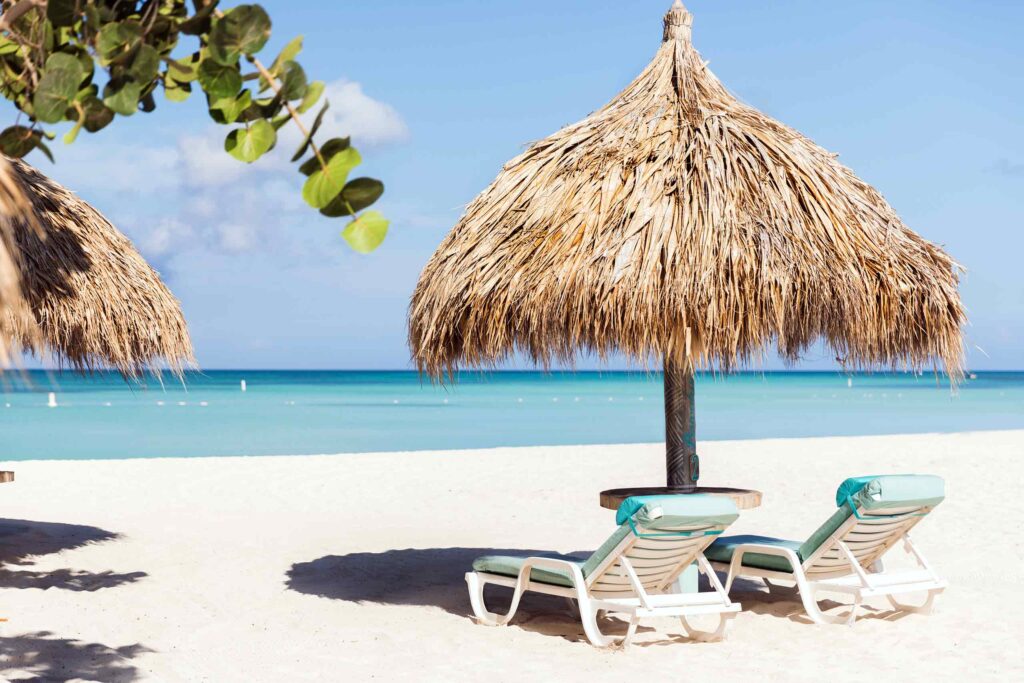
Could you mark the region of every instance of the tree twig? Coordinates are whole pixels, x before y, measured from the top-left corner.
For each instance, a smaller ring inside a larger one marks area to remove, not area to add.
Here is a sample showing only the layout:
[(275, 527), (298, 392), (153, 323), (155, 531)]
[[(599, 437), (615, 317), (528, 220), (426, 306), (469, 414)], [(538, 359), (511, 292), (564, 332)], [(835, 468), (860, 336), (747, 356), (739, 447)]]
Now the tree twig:
[(259, 73), (269, 84), (277, 96), (282, 96), (282, 101), (290, 116), (306, 139), (308, 139), (311, 147), (323, 170), (326, 172), (327, 165), (318, 147), (312, 139), (310, 132), (302, 122), (298, 113), (289, 101), (285, 99), (281, 93), (282, 89), (278, 82), (278, 80), (255, 56), (247, 55), (247, 60), (256, 68)]
[(47, 0), (18, 0), (11, 8), (3, 12), (0, 16), (0, 31), (6, 31), (10, 29), (11, 25), (30, 10), (37, 7), (46, 7)]

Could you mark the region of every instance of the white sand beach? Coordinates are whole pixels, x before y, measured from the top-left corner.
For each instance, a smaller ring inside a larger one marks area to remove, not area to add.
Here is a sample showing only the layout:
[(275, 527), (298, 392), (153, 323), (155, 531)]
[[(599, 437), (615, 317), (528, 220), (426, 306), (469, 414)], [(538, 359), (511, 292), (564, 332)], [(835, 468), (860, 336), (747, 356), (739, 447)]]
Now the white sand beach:
[[(1024, 431), (982, 433), (702, 443), (703, 483), (756, 488), (766, 493), (762, 507), (744, 512), (732, 530), (803, 538), (832, 512), (836, 484), (851, 475), (903, 472), (930, 472), (947, 478), (947, 501), (915, 531), (915, 540), (950, 586), (932, 616), (894, 614), (885, 601), (871, 604), (855, 627), (811, 625), (792, 591), (768, 592), (752, 580), (740, 584), (733, 596), (745, 606), (724, 643), (696, 643), (681, 637), (677, 621), (643, 621), (635, 646), (625, 652), (595, 650), (559, 600), (531, 597), (510, 627), (490, 629), (472, 622), (463, 576), (474, 557), (497, 549), (575, 551), (596, 548), (613, 529), (613, 513), (597, 506), (602, 488), (660, 483), (664, 470), (661, 444), (323, 456), (14, 463), (17, 481), (0, 486), (0, 616), (4, 617), (0, 674), (10, 680), (192, 681), (621, 680), (810, 680), (1013, 680), (1024, 676), (1019, 637), (1024, 631), (1024, 545), (1021, 541), (1020, 484), (1024, 471)], [(609, 618), (603, 628), (622, 633), (626, 625)]]

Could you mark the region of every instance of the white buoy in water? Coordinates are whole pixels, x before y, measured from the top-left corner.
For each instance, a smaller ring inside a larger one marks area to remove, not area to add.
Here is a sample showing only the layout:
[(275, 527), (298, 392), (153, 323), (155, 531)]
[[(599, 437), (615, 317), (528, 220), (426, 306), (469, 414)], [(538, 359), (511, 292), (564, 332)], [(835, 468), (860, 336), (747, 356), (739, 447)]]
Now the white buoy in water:
[(853, 383), (852, 382), (852, 378), (848, 378), (847, 386), (850, 387), (852, 387)]
[(49, 392), (48, 397), (48, 407), (54, 408), (58, 406), (55, 392)]
[(242, 392), (246, 392), (247, 391), (247, 387), (246, 380), (242, 379), (240, 383), (240, 388)]

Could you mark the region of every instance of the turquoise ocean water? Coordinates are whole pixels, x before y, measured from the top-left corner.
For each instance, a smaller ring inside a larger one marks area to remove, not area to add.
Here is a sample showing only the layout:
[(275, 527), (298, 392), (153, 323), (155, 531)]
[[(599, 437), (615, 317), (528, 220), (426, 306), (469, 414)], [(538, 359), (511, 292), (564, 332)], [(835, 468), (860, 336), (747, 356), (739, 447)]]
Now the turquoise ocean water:
[[(659, 373), (596, 372), (562, 373), (505, 372), (463, 375), (457, 385), (442, 388), (423, 383), (413, 372), (304, 371), (212, 371), (189, 375), (185, 386), (172, 379), (139, 387), (110, 374), (89, 378), (33, 371), (20, 378), (6, 373), (0, 403), (0, 461), (20, 460), (333, 453), (539, 445), (650, 442), (663, 440), (662, 384)], [(1024, 372), (979, 373), (953, 393), (945, 379), (911, 374), (769, 373), (698, 377), (697, 384), (698, 438), (708, 440), (1013, 429), (1024, 429)], [(47, 407), (49, 391), (56, 392), (57, 407)], [(248, 391), (239, 391), (244, 378)]]

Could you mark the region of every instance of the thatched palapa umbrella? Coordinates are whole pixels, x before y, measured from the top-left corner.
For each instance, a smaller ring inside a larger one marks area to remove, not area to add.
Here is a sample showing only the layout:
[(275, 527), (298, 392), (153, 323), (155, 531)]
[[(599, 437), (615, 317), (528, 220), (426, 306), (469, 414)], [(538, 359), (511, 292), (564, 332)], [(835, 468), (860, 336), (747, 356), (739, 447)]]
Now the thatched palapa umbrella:
[(412, 354), (420, 370), (441, 377), (464, 365), (492, 366), (519, 350), (546, 368), (554, 360), (571, 362), (579, 349), (604, 356), (617, 352), (642, 363), (661, 358), (665, 371), (668, 484), (675, 487), (691, 487), (698, 478), (693, 405), (693, 370), (701, 368), (733, 369), (765, 354), (771, 345), (790, 362), (821, 338), (848, 368), (941, 363), (954, 378), (962, 372), (964, 309), (957, 292), (959, 267), (943, 250), (910, 231), (880, 194), (813, 141), (735, 99), (711, 72), (691, 43), (692, 17), (678, 0), (664, 19), (664, 41), (651, 64), (609, 104), (581, 121), (537, 142), (507, 164), (492, 184), (471, 205), (425, 267), (410, 306), (409, 337)]
[[(20, 185), (16, 180), (9, 162), (0, 155), (0, 319), (10, 316), (23, 319), (30, 314), (27, 303), (22, 295), (20, 284), (20, 271), (14, 233), (15, 220), (25, 217), (32, 218), (31, 206)], [(17, 345), (0, 334), (0, 370), (9, 363)], [(38, 335), (33, 335), (33, 342), (38, 341)]]
[(100, 367), (112, 367), (131, 378), (146, 370), (165, 366), (178, 374), (193, 361), (192, 347), (179, 303), (128, 240), (94, 208), (23, 161), (0, 157), (0, 355), (7, 351), (49, 352), (78, 371)]

